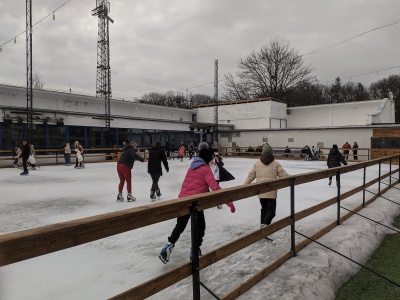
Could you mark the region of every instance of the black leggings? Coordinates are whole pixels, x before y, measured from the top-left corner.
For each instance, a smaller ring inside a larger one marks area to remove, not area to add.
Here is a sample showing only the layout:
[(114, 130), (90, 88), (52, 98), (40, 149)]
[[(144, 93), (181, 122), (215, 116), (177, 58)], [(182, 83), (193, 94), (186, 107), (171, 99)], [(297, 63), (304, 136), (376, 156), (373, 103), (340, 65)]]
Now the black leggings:
[[(168, 237), (168, 241), (173, 244), (175, 244), (178, 240), (181, 234), (185, 229), (190, 218), (190, 215), (186, 215), (177, 218), (177, 223), (175, 227), (172, 232), (170, 237)], [(200, 247), (202, 244), (205, 233), (206, 223), (205, 225), (204, 211), (199, 211), (198, 214), (199, 235), (199, 239), (198, 241)]]
[(265, 224), (267, 225), (271, 224), (272, 221), (276, 214), (276, 199), (270, 198), (259, 198), (262, 209), (261, 210), (261, 216), (260, 220), (261, 224)]

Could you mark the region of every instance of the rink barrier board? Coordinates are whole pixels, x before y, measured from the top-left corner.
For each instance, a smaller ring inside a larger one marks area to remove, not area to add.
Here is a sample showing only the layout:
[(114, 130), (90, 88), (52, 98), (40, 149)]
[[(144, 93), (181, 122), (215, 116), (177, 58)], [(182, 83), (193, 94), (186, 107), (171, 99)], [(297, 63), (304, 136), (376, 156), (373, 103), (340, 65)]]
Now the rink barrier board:
[[(200, 203), (199, 210), (217, 206), (215, 205), (250, 197), (268, 191), (288, 187), (290, 179), (294, 178), (296, 185), (332, 176), (338, 172), (345, 173), (396, 158), (398, 156), (393, 156), (348, 166), (296, 175), (288, 178), (278, 179), (267, 182), (259, 182), (189, 197), (171, 200), (160, 203), (135, 208), (57, 224), (7, 234), (0, 236), (0, 265), (5, 265), (64, 249), (127, 231), (174, 218), (180, 215), (188, 215), (192, 200)], [(229, 244), (208, 253), (200, 259), (200, 267), (204, 268), (232, 254), (289, 225), (289, 218), (284, 218), (263, 229), (254, 232)], [(148, 288), (155, 284), (151, 280), (130, 290), (134, 294), (138, 293), (149, 296), (162, 289), (158, 281), (156, 290)], [(170, 285), (181, 280), (182, 276), (186, 276), (186, 271), (176, 271), (180, 276), (174, 279), (170, 275), (165, 283)], [(387, 173), (365, 184), (365, 188), (390, 175)], [(130, 297), (131, 293), (124, 292), (114, 299), (135, 299)], [(300, 212), (296, 216), (304, 219), (306, 212), (302, 218)], [(393, 174), (398, 173), (398, 169), (389, 173)], [(390, 186), (381, 191), (389, 190)], [(346, 192), (350, 196), (352, 191)], [(224, 196), (223, 201), (220, 196)]]

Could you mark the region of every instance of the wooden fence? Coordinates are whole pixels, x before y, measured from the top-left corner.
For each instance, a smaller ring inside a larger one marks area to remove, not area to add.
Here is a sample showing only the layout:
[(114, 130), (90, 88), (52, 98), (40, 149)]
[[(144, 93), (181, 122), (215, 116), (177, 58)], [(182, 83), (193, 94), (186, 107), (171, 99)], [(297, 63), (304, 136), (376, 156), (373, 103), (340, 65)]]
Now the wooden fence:
[[(392, 171), (392, 161), (399, 159), (399, 154), (387, 157), (345, 166), (320, 171), (301, 174), (286, 178), (248, 184), (196, 195), (138, 207), (36, 228), (0, 235), (0, 266), (3, 266), (79, 245), (174, 218), (178, 216), (191, 214), (192, 224), (192, 238), (193, 260), (111, 298), (112, 299), (144, 299), (174, 284), (191, 275), (193, 279), (193, 299), (200, 299), (200, 280), (199, 271), (253, 244), (267, 236), (290, 226), (291, 232), (291, 246), (286, 253), (244, 282), (219, 298), (224, 299), (234, 299), (241, 295), (309, 244), (311, 240), (304, 240), (295, 245), (295, 228), (296, 222), (332, 205), (338, 205), (337, 219), (325, 227), (311, 235), (311, 239), (317, 239), (376, 199), (393, 185), (399, 183), (399, 178), (392, 180), (393, 174), (400, 174), (400, 167)], [(198, 231), (196, 219), (198, 212), (232, 201), (238, 200), (285, 187), (290, 187), (291, 193), (291, 215), (279, 220), (264, 228), (253, 232), (207, 253), (199, 259), (198, 254), (195, 235)], [(340, 192), (340, 183), (337, 188), (337, 196), (326, 200), (316, 205), (295, 213), (295, 186), (336, 175), (340, 179), (340, 174), (349, 173), (364, 168), (364, 177), (362, 185), (344, 193)], [(342, 216), (340, 212), (341, 201), (362, 191), (362, 202), (350, 212)], [(367, 167), (379, 164), (379, 176), (368, 182), (365, 177)], [(378, 193), (367, 200), (365, 194), (366, 188), (378, 183)], [(381, 174), (381, 163), (388, 163), (390, 167), (386, 174)], [(381, 180), (389, 177), (389, 183), (381, 190)]]
[[(120, 148), (87, 148), (85, 151), (85, 162), (104, 162), (117, 160), (122, 149)], [(400, 150), (394, 149), (384, 149), (358, 148), (358, 154), (354, 155), (351, 148), (348, 157), (348, 161), (363, 161), (386, 156), (400, 154)], [(37, 161), (39, 165), (45, 165), (64, 164), (64, 155), (62, 149), (40, 149), (35, 150), (37, 155)], [(261, 156), (261, 151), (247, 151), (250, 149), (243, 147), (238, 147), (234, 148), (230, 147), (218, 147), (216, 148), (223, 156), (242, 157), (252, 158)], [(291, 153), (284, 153), (285, 147), (274, 147), (274, 154), (276, 158), (283, 159), (305, 159), (305, 154), (300, 152), (302, 148), (291, 148)], [(11, 167), (13, 160), (11, 150), (0, 150), (0, 167)], [(316, 158), (320, 160), (326, 160), (330, 149), (328, 148), (322, 148), (318, 150)], [(149, 147), (138, 147), (137, 150), (139, 154), (147, 159)], [(171, 151), (170, 156), (172, 158), (177, 158), (177, 151)], [(71, 162), (75, 161), (76, 156), (74, 151), (72, 149)], [(339, 148), (339, 150), (343, 150), (343, 148)], [(353, 158), (357, 156), (357, 160)]]

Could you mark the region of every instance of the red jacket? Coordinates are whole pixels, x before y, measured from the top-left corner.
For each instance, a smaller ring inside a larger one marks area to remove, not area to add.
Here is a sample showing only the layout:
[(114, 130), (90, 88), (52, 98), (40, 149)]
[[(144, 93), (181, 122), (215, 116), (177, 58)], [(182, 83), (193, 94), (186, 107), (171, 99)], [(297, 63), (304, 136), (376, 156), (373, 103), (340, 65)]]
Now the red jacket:
[(221, 188), (215, 179), (210, 167), (210, 166), (205, 163), (204, 160), (198, 157), (195, 157), (188, 171), (182, 184), (181, 190), (178, 196), (179, 198), (198, 194), (208, 192), (210, 187), (212, 191), (213, 190), (217, 190), (221, 189)]

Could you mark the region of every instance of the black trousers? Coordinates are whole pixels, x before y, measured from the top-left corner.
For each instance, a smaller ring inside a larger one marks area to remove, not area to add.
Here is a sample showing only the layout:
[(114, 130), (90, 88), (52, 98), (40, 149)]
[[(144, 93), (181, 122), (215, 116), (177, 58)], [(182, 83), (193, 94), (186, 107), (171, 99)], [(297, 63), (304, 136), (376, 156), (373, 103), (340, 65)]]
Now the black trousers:
[[(185, 229), (190, 218), (190, 215), (185, 215), (187, 216), (182, 216), (177, 218), (177, 223), (175, 227), (172, 232), (170, 237), (168, 237), (168, 241), (173, 244), (175, 244), (178, 240), (181, 234)], [(206, 223), (205, 225), (204, 211), (199, 211), (198, 214), (199, 235), (199, 239), (198, 241), (200, 247), (202, 244), (205, 233)]]
[(272, 221), (276, 214), (276, 199), (272, 198), (260, 198), (261, 210), (261, 216), (260, 220), (261, 224), (265, 224), (267, 225), (271, 224)]
[(157, 191), (158, 190), (159, 192), (159, 188), (158, 183), (161, 175), (158, 173), (151, 173), (150, 175), (152, 179), (152, 183), (151, 192), (153, 193)]
[(28, 173), (27, 164), (28, 158), (30, 157), (23, 157), (23, 167), (24, 173)]

